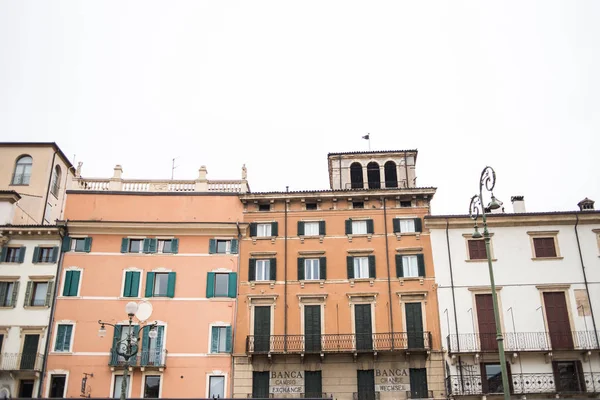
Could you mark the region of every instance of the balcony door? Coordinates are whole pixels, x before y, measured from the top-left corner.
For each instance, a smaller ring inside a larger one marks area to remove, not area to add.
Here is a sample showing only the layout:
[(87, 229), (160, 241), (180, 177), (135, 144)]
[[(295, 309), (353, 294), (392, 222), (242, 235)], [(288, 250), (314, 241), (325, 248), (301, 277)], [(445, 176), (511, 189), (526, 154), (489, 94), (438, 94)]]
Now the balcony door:
[(39, 340), (39, 334), (26, 334), (24, 339), (22, 355), (20, 363), (20, 370), (34, 370), (35, 366), (37, 355)]
[(374, 370), (357, 370), (357, 400), (375, 400), (375, 387)]
[(496, 330), (496, 326), (494, 314), (492, 294), (478, 294), (475, 296), (479, 331), (480, 349), (483, 351), (497, 351)]
[(573, 342), (565, 296), (565, 292), (545, 292), (543, 295), (549, 334), (553, 350), (566, 350), (573, 349)]
[(408, 349), (420, 349), (424, 348), (424, 336), (422, 314), (422, 308), (421, 303), (405, 303), (406, 319), (406, 324), (408, 343)]
[(357, 304), (354, 306), (355, 316), (356, 350), (372, 350), (373, 348), (372, 326), (371, 309), (371, 304)]
[(556, 392), (577, 393), (586, 392), (586, 389), (584, 375), (581, 361), (556, 361), (552, 363), (554, 376), (556, 384)]
[(310, 306), (304, 306), (304, 319), (305, 341), (305, 352), (321, 352), (321, 306), (317, 305), (312, 305)]
[(267, 353), (270, 349), (270, 333), (271, 329), (270, 325), (271, 319), (271, 306), (256, 306), (254, 309), (254, 351), (257, 352)]

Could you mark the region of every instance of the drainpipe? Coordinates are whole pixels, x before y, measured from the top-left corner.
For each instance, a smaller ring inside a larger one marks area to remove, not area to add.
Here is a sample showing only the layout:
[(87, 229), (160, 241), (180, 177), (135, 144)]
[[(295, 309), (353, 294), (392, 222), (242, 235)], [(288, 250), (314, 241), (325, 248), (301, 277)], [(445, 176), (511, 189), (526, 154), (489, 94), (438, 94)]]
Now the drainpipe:
[(238, 278), (236, 283), (237, 287), (236, 293), (237, 293), (235, 301), (232, 328), (232, 344), (231, 367), (231, 378), (229, 383), (230, 385), (230, 398), (234, 397), (233, 393), (234, 387), (234, 378), (235, 370), (234, 366), (233, 347), (235, 345), (235, 341), (237, 330), (237, 317), (240, 285), (241, 277), (239, 273), (240, 272), (241, 258), (241, 252), (242, 236), (239, 221), (236, 221), (236, 225), (238, 233), (238, 245), (237, 266)]
[(596, 341), (596, 343), (600, 343), (594, 315), (589, 289), (584, 261), (582, 255), (581, 247), (577, 229), (579, 222), (578, 213), (575, 213), (576, 218), (576, 222), (574, 228), (576, 238), (578, 247), (579, 254), (584, 281), (587, 296), (589, 304)]
[[(457, 350), (460, 355), (460, 341), (458, 335), (458, 326), (456, 305), (455, 290), (453, 275), (451, 252), (449, 240), (449, 221), (446, 217), (446, 234), (447, 248), (451, 286), (452, 298), (454, 314), (455, 329), (457, 338), (456, 345), (457, 343)], [(458, 359), (459, 367), (458, 367), (461, 383), (461, 393), (463, 390), (464, 383), (463, 381), (462, 360), (459, 354)], [(448, 341), (448, 350), (450, 350), (450, 341)], [(450, 336), (450, 331), (448, 333)]]
[(43, 212), (41, 220), (41, 225), (44, 225), (45, 214), (47, 206), (48, 198), (49, 195), (51, 182), (54, 169), (54, 165), (56, 154), (56, 150), (53, 155), (50, 174), (49, 176), (47, 189), (45, 197), (44, 204)]
[(383, 197), (384, 224), (385, 243), (386, 249), (386, 259), (388, 279), (387, 278), (388, 283), (389, 305), (390, 321), (389, 325), (390, 327), (391, 341), (392, 351), (394, 348), (394, 338), (393, 317), (392, 313), (393, 313), (392, 301), (391, 280), (389, 253), (388, 233), (387, 226), (387, 218), (386, 203), (386, 199), (387, 198)]
[(61, 274), (64, 256), (64, 252), (62, 250), (62, 239), (69, 234), (66, 222), (63, 222), (64, 228), (59, 230), (60, 243), (58, 247), (60, 252), (59, 260), (57, 264), (56, 276), (55, 281), (53, 299), (50, 312), (48, 327), (46, 334), (46, 341), (41, 370), (37, 396), (38, 398), (42, 398), (42, 389), (45, 378), (47, 363), (47, 359), (51, 343), (52, 329), (54, 321), (54, 317), (59, 289), (60, 274)]
[[(287, 352), (287, 344), (288, 324), (287, 307), (288, 309), (287, 300), (287, 291), (288, 281), (287, 276), (288, 240), (288, 202), (287, 195), (284, 200), (284, 351)], [(286, 186), (286, 193), (289, 192), (289, 186)]]

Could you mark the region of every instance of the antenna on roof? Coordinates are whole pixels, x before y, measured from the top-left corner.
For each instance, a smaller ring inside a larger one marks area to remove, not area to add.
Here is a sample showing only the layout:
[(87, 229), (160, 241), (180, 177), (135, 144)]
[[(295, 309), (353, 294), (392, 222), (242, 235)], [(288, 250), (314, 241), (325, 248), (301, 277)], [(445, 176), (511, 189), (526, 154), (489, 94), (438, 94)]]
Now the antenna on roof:
[(180, 157), (176, 157), (172, 159), (172, 171), (171, 180), (175, 179), (174, 178), (174, 172), (175, 168), (179, 167), (175, 165), (175, 160)]

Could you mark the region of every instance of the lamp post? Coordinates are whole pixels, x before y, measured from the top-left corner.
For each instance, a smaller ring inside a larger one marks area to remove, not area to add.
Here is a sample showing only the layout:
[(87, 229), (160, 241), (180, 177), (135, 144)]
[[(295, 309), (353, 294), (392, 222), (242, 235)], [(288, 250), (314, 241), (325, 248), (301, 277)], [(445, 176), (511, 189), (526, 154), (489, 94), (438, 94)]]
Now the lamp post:
[[(157, 323), (155, 322), (151, 324), (143, 326), (138, 332), (134, 332), (133, 325), (133, 318), (138, 309), (138, 305), (134, 302), (130, 302), (126, 304), (125, 310), (128, 316), (128, 326), (125, 326), (128, 330), (124, 339), (115, 336), (112, 350), (119, 356), (124, 357), (124, 369), (121, 387), (121, 391), (120, 400), (126, 400), (127, 394), (127, 382), (129, 363), (130, 359), (137, 355), (139, 348), (138, 344), (139, 340), (139, 334), (145, 329), (149, 329), (148, 336), (153, 339), (157, 337), (157, 333), (156, 329)], [(116, 330), (118, 326), (99, 320), (100, 327), (97, 335), (102, 338), (106, 336), (106, 325), (111, 326)]]
[[(493, 193), (496, 177), (495, 172), (492, 167), (486, 165), (481, 174), (479, 186), (479, 194), (474, 195), (471, 199), (469, 210), (470, 217), (475, 221), (475, 230), (472, 236), (475, 239), (484, 238), (488, 265), (496, 329), (496, 337), (499, 355), (502, 381), (502, 386), (505, 400), (510, 400), (510, 389), (504, 350), (503, 337), (500, 324), (500, 317), (494, 277), (490, 247), (490, 235), (488, 230), (486, 214), (490, 211), (501, 208), (501, 203), (498, 202)], [(487, 191), (491, 193), (491, 200), (487, 207), (483, 206), (483, 190), (484, 186)], [(478, 231), (477, 220), (481, 213), (482, 218), (483, 230), (483, 235)]]

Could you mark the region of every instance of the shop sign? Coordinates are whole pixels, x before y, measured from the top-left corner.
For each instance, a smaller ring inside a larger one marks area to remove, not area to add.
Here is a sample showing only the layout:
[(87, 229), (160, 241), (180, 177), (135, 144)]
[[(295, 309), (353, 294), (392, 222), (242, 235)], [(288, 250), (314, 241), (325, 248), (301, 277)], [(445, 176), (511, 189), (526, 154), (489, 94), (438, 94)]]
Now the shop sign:
[(299, 394), (304, 392), (304, 371), (272, 371), (270, 374), (270, 393), (275, 394)]
[(393, 392), (406, 391), (409, 386), (409, 377), (407, 369), (375, 369), (375, 391), (380, 392)]

